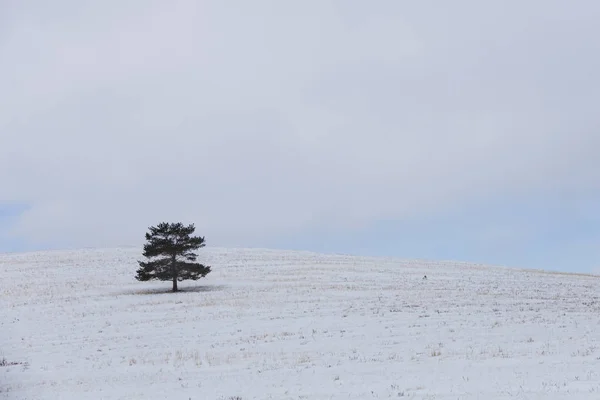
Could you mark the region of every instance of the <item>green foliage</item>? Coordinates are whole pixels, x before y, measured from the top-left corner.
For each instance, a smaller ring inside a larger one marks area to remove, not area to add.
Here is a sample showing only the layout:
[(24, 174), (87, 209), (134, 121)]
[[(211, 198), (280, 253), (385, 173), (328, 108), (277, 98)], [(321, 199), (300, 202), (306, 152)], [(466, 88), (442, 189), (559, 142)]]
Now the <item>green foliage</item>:
[(140, 281), (159, 280), (164, 281), (171, 280), (173, 284), (173, 291), (177, 291), (177, 282), (185, 280), (198, 280), (211, 272), (211, 267), (196, 262), (197, 255), (194, 251), (205, 246), (205, 237), (191, 236), (194, 232), (196, 227), (192, 224), (186, 226), (181, 223), (163, 223), (150, 227), (145, 236), (147, 242), (144, 246), (143, 256), (150, 261), (138, 261), (140, 267), (137, 271), (136, 279)]

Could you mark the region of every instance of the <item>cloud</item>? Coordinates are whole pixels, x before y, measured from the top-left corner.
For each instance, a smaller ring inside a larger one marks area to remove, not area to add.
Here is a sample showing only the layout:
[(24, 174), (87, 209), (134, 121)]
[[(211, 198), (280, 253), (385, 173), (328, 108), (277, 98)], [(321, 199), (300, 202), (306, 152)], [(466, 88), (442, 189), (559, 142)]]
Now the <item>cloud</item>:
[(32, 204), (15, 225), (14, 234), (45, 245), (112, 245), (139, 241), (143, 228), (164, 219), (193, 221), (212, 243), (254, 245), (287, 233), (319, 228), (356, 229), (377, 221), (445, 213), (466, 204), (499, 197), (595, 192), (600, 184), (598, 117), (597, 68), (600, 6), (590, 0), (568, 6), (558, 1), (509, 2), (493, 5), (464, 1), (432, 6), (385, 1), (369, 6), (359, 2), (315, 1), (288, 3), (267, 1), (224, 3), (213, 1), (87, 3), (63, 0), (50, 4), (13, 2), (1, 10), (0, 52), (8, 62), (0, 63), (0, 164), (1, 200)]

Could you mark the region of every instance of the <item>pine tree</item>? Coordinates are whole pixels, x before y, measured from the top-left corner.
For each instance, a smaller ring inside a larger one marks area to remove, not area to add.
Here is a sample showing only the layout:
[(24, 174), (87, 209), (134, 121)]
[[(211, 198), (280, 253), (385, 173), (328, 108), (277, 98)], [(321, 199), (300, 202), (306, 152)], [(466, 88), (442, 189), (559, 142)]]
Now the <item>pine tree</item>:
[(197, 256), (193, 251), (205, 246), (205, 237), (191, 236), (195, 230), (194, 224), (185, 226), (181, 223), (163, 223), (150, 227), (145, 236), (147, 242), (144, 246), (143, 256), (147, 258), (147, 262), (138, 261), (140, 267), (137, 271), (136, 280), (141, 281), (157, 280), (173, 282), (172, 292), (178, 291), (177, 282), (185, 280), (198, 280), (211, 272), (211, 267), (196, 262)]

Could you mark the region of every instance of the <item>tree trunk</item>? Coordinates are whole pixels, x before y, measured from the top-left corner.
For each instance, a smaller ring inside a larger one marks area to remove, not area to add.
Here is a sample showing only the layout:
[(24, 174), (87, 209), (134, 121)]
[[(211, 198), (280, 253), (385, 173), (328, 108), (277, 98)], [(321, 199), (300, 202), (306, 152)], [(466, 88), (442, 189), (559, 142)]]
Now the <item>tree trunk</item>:
[(173, 292), (177, 292), (178, 291), (177, 282), (176, 259), (176, 255), (174, 252), (172, 255), (172, 262), (171, 267), (173, 275), (173, 286), (172, 290)]

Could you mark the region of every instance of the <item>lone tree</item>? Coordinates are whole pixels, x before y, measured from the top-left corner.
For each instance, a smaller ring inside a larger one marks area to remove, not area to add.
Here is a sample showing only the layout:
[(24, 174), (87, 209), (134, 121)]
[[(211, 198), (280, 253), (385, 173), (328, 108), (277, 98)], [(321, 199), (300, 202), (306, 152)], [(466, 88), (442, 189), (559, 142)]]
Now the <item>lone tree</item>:
[(185, 226), (181, 223), (163, 223), (150, 227), (145, 236), (147, 242), (144, 246), (143, 256), (150, 260), (146, 262), (138, 261), (140, 267), (137, 271), (136, 280), (141, 281), (157, 280), (173, 282), (172, 292), (178, 291), (177, 282), (185, 280), (198, 280), (211, 272), (211, 267), (196, 262), (197, 256), (193, 251), (205, 246), (205, 237), (191, 236), (195, 230), (194, 224)]

